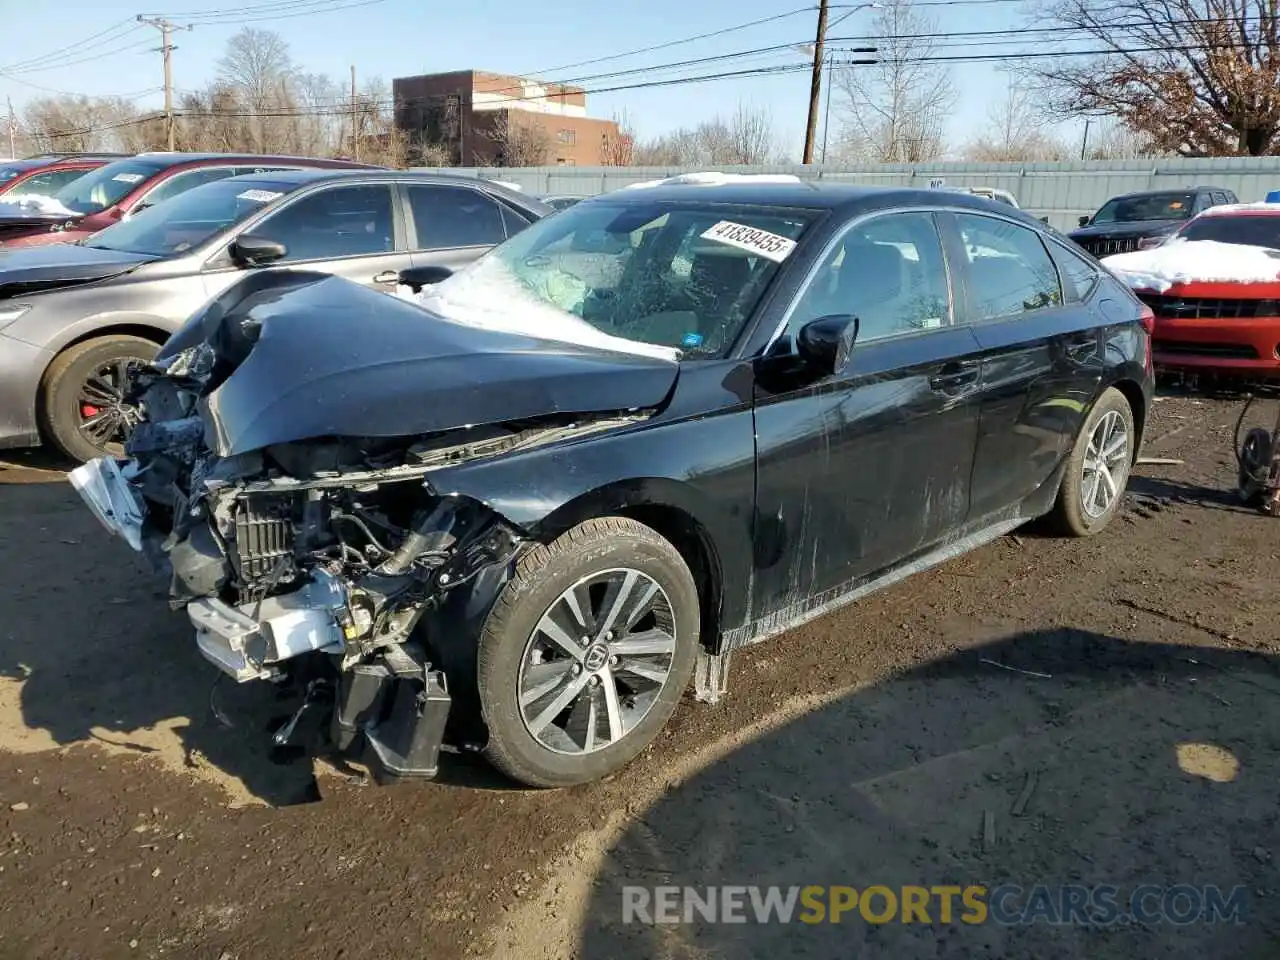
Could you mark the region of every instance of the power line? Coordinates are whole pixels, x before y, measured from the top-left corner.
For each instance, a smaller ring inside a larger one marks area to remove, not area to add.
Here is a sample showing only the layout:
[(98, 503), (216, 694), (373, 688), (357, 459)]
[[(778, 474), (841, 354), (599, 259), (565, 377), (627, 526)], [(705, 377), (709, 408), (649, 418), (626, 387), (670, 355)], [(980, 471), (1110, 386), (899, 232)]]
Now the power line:
[[(9, 64), (0, 67), (0, 73), (6, 73), (36, 64), (48, 62), (60, 58), (96, 41), (107, 42), (114, 42), (139, 29), (138, 25), (126, 19), (79, 41), (57, 49), (46, 54)], [(103, 39), (109, 34), (119, 31), (121, 27), (128, 27), (124, 32), (108, 41)]]
[(7, 69), (0, 72), (0, 76), (11, 78), (19, 74), (37, 73), (64, 69), (68, 67), (99, 60), (124, 53), (142, 49), (150, 46), (151, 40), (142, 40), (128, 45), (69, 60), (60, 60), (51, 64), (25, 67), (18, 69)]
[(304, 16), (313, 16), (381, 3), (385, 0), (287, 0), (281, 3), (256, 5), (248, 7), (182, 14), (181, 18), (197, 25), (208, 26), (230, 23), (243, 24), (288, 19)]

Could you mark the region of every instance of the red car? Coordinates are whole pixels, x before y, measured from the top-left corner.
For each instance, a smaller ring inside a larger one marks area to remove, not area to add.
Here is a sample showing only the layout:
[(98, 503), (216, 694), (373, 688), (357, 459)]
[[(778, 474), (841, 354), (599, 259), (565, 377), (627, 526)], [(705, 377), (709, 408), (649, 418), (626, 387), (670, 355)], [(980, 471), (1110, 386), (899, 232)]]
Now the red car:
[(0, 203), (5, 203), (25, 197), (36, 196), (51, 197), (75, 180), (92, 170), (129, 154), (40, 154), (39, 155), (0, 163)]
[(1280, 379), (1280, 203), (1216, 206), (1191, 220), (1161, 245), (1151, 250), (1105, 258), (1104, 265), (1122, 276), (1154, 313), (1153, 360), (1160, 368)]
[(324, 159), (233, 154), (147, 153), (103, 165), (65, 186), (50, 198), (54, 202), (37, 205), (6, 206), (0, 196), (0, 245), (7, 247), (30, 246), (76, 241), (93, 234), (141, 210), (204, 183), (233, 176), (286, 169), (313, 168), (380, 169), (372, 165)]

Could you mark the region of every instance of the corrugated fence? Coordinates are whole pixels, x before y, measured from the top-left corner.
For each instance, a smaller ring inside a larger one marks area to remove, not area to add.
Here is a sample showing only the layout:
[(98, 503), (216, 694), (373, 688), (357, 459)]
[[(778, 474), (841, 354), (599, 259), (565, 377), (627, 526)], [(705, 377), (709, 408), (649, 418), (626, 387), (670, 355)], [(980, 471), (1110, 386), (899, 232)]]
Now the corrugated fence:
[(1125, 192), (1207, 185), (1233, 190), (1243, 202), (1263, 199), (1268, 191), (1280, 188), (1280, 157), (1199, 160), (1165, 159), (1055, 163), (953, 163), (861, 165), (777, 165), (746, 167), (626, 167), (448, 168), (439, 171), (472, 175), (519, 184), (527, 192), (545, 195), (591, 196), (617, 189), (629, 183), (707, 169), (744, 173), (792, 173), (804, 178), (871, 185), (928, 187), (939, 181), (948, 186), (983, 186), (1011, 191), (1023, 208), (1036, 216), (1045, 216), (1059, 229), (1074, 228), (1080, 215), (1091, 214), (1110, 197)]

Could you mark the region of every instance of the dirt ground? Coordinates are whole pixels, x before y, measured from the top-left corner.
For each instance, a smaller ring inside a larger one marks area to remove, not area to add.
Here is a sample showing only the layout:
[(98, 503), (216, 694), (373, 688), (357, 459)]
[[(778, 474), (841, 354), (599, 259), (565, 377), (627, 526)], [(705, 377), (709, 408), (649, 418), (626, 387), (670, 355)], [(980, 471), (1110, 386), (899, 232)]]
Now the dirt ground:
[[(256, 686), (220, 685), (194, 649), (186, 623), (121, 544), (108, 541), (59, 474), (30, 454), (0, 460), (0, 957), (175, 957), (221, 960), (328, 957), (658, 958), (733, 957), (1274, 957), (1280, 954), (1280, 591), (1280, 524), (1236, 507), (1230, 437), (1238, 402), (1173, 395), (1157, 402), (1145, 455), (1184, 459), (1184, 464), (1139, 468), (1119, 523), (1090, 542), (1053, 540), (1025, 530), (735, 658), (728, 699), (714, 708), (687, 702), (652, 750), (610, 781), (562, 792), (518, 791), (476, 762), (449, 756), (437, 782), (373, 787), (357, 771), (269, 760), (263, 729), (278, 711)], [(1249, 892), (1246, 922), (1230, 928), (1162, 923), (1108, 927), (890, 924), (637, 926), (621, 922), (623, 884), (927, 885), (941, 883), (1243, 885)], [(1035, 786), (1019, 817), (1011, 812), (1031, 772)]]

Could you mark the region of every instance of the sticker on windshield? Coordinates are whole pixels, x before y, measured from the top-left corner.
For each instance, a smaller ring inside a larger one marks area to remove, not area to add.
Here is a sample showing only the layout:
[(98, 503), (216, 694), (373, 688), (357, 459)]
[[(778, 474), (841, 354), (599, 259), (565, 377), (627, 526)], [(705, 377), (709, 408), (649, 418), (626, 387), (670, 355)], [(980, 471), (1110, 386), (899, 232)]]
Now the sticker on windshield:
[(138, 183), (144, 179), (144, 175), (133, 173), (122, 173), (114, 176), (113, 181), (131, 184)]
[(249, 189), (237, 195), (237, 199), (244, 199), (264, 203), (270, 202), (284, 195), (283, 193), (256, 189)]
[(712, 240), (760, 255), (772, 261), (779, 263), (786, 259), (795, 247), (797, 242), (786, 237), (731, 221), (720, 221), (703, 233), (701, 238)]

